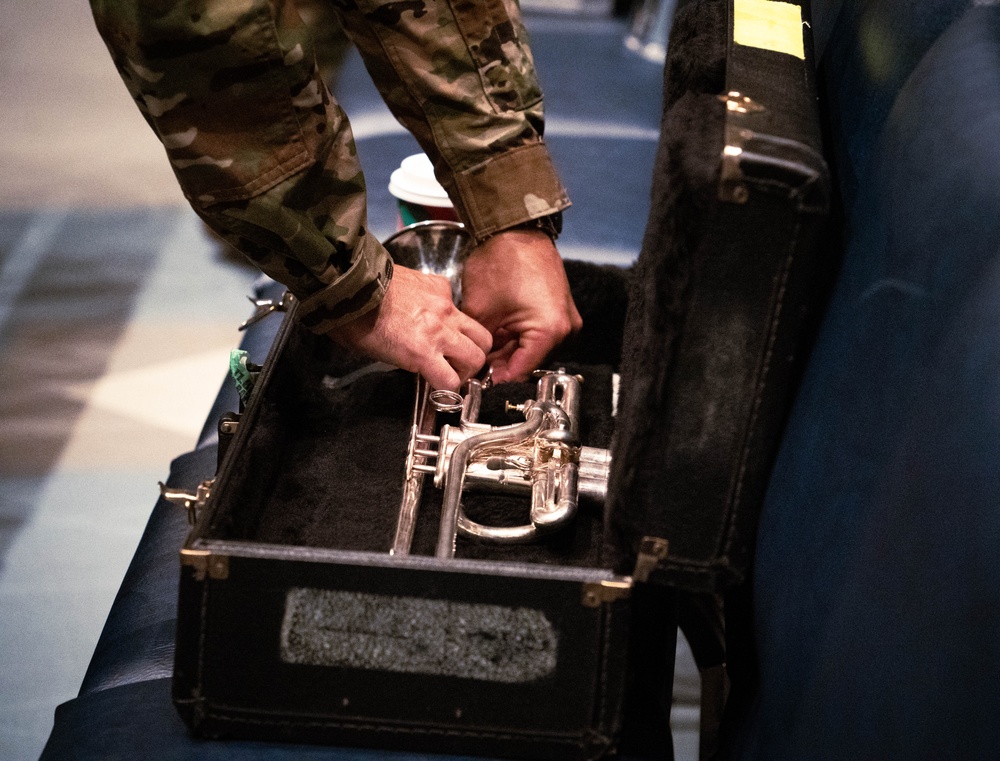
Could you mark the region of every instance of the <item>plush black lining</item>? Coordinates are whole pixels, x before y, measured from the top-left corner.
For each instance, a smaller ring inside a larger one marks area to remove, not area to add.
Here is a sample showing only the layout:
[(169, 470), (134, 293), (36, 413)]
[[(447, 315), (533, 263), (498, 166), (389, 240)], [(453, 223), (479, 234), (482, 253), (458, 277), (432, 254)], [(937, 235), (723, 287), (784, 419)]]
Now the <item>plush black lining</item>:
[[(719, 96), (725, 88), (727, 10), (721, 0), (687, 0), (677, 7), (664, 79), (664, 118), (654, 177), (651, 213), (640, 259), (631, 278), (621, 269), (568, 261), (567, 270), (586, 325), (583, 332), (565, 343), (550, 362), (584, 373), (584, 444), (611, 447), (615, 422), (609, 417), (611, 374), (622, 367), (621, 441), (614, 443), (623, 461), (616, 463), (608, 506), (583, 504), (574, 527), (539, 544), (498, 548), (459, 540), (459, 557), (609, 567), (628, 574), (634, 561), (633, 539), (659, 523), (657, 512), (664, 509), (663, 495), (655, 492), (655, 472), (670, 420), (660, 398), (673, 365), (699, 261), (711, 254), (725, 111)], [(323, 388), (323, 378), (337, 378), (361, 366), (334, 352), (328, 341), (293, 333), (246, 445), (231, 473), (224, 506), (210, 531), (222, 538), (387, 553), (394, 532), (413, 397), (412, 380), (406, 373), (373, 374), (358, 379), (347, 389)], [(467, 500), (466, 509), (475, 520), (500, 526), (526, 523), (527, 499), (477, 495)], [(427, 485), (412, 551), (433, 555), (442, 493)], [(507, 399), (518, 402), (535, 395), (532, 383), (489, 391), (482, 415), (495, 425), (518, 420), (495, 412)]]
[[(662, 492), (660, 470), (666, 461), (673, 410), (667, 402), (679, 347), (701, 263), (711, 258), (717, 245), (713, 224), (717, 219), (718, 193), (725, 124), (725, 106), (719, 97), (725, 86), (727, 19), (726, 5), (716, 0), (691, 0), (677, 7), (664, 79), (664, 115), (654, 173), (650, 215), (631, 284), (622, 355), (622, 395), (618, 427), (629, 434), (617, 441), (610, 487), (608, 536), (612, 549), (612, 566), (620, 572), (628, 572), (634, 564), (637, 540), (662, 525), (670, 496)], [(699, 525), (685, 527), (697, 536)]]
[(722, 93), (725, 87), (728, 23), (727, 4), (717, 0), (682, 0), (676, 7), (670, 32), (669, 53), (665, 64), (663, 98), (663, 113), (667, 114), (680, 98), (688, 92), (699, 94)]

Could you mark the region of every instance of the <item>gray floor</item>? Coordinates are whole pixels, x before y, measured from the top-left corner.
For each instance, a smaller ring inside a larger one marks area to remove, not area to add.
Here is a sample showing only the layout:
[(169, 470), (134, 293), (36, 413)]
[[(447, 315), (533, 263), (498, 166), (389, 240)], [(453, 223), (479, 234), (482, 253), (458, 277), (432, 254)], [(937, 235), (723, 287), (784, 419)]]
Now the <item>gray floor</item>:
[[(185, 205), (158, 144), (128, 98), (92, 25), (87, 3), (64, 0), (0, 4), (0, 86), (5, 106), (0, 115), (0, 586), (0, 760), (36, 759), (50, 730), (54, 707), (75, 695), (103, 623), (171, 459), (192, 447), (225, 372), (228, 350), (240, 341), (235, 327), (247, 314), (246, 294), (257, 274), (223, 250)], [(565, 256), (628, 264), (638, 252), (658, 123), (660, 67), (626, 51), (618, 26), (600, 50), (580, 48), (591, 20), (543, 17), (532, 23), (540, 72), (549, 98), (549, 141), (575, 202), (562, 249)], [(351, 58), (337, 89), (355, 125), (371, 188), (372, 230), (385, 236), (394, 226), (394, 209), (385, 187), (390, 169), (414, 147), (374, 97), (358, 62)], [(679, 665), (676, 718), (678, 758), (696, 758), (697, 684), (687, 655)], [(581, 56), (580, 66), (565, 66), (567, 57)], [(608, 181), (594, 184), (595, 170)]]

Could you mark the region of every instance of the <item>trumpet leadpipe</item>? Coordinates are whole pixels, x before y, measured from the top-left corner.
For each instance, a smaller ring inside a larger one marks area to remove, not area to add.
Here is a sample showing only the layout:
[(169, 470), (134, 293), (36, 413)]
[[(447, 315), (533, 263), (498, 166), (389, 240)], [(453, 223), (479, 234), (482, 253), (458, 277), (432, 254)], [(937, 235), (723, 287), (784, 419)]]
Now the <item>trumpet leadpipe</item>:
[[(461, 278), (465, 260), (473, 242), (472, 237), (461, 223), (432, 220), (407, 226), (385, 239), (383, 245), (397, 264), (424, 272), (443, 276), (449, 280), (452, 290), (452, 299), (457, 306), (461, 300)], [(425, 380), (418, 375), (411, 432), (404, 477), (403, 491), (396, 529), (390, 554), (409, 554), (425, 476), (433, 471), (433, 466), (428, 471), (428, 460), (434, 459), (437, 453), (422, 445), (430, 443), (436, 418), (436, 402), (446, 409), (449, 402), (464, 402), (462, 396), (449, 391), (433, 391)]]

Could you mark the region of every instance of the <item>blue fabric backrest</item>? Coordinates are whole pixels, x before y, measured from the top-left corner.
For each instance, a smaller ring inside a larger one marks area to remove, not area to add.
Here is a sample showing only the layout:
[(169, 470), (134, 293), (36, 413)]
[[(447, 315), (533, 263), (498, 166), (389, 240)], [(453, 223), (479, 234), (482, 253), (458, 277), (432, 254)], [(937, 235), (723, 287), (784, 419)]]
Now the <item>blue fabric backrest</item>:
[(775, 466), (761, 523), (755, 573), (755, 610), (761, 673), (759, 701), (741, 739), (741, 759), (974, 759), (1000, 756), (1000, 553), (1000, 145), (1000, 4), (935, 0), (829, 0), (812, 4), (833, 154), (846, 216), (843, 266)]
[(815, 42), (826, 84), (825, 97), (833, 144), (833, 169), (839, 173), (845, 202), (850, 207), (856, 200), (857, 190), (896, 98), (938, 37), (969, 8), (969, 0), (883, 0), (864, 2), (853, 0), (827, 0), (813, 3)]

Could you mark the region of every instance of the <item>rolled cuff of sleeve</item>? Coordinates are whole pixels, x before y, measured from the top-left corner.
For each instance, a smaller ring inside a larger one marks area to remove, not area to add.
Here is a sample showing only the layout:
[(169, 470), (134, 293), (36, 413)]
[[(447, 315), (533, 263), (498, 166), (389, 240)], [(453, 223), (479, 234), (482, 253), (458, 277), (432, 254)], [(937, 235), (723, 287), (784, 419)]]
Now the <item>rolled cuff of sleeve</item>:
[(547, 148), (542, 142), (513, 149), (474, 167), (453, 175), (462, 217), (477, 240), (481, 241), (498, 232), (534, 219), (550, 215), (569, 207), (570, 201), (553, 165)]
[(389, 254), (371, 233), (367, 232), (359, 242), (359, 255), (348, 271), (328, 286), (300, 301), (298, 312), (299, 322), (309, 331), (322, 334), (349, 322), (378, 307), (384, 296), (392, 276), (393, 264)]

